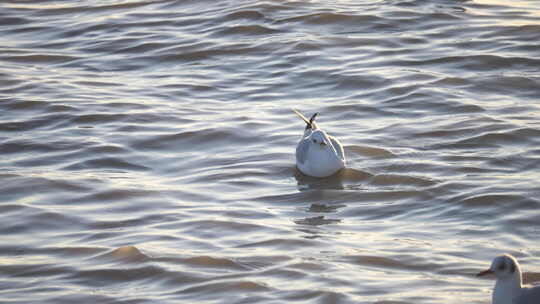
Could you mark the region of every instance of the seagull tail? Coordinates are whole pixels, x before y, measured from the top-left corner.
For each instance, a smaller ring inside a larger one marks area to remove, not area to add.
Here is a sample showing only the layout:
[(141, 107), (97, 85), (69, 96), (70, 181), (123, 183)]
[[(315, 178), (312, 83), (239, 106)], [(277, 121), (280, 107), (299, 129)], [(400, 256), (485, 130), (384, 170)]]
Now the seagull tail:
[(301, 113), (297, 110), (296, 109), (292, 109), (294, 113), (298, 115), (306, 124), (306, 129), (317, 129), (317, 126), (315, 122), (315, 119), (318, 114), (319, 113), (315, 113), (310, 117), (312, 118), (308, 119)]

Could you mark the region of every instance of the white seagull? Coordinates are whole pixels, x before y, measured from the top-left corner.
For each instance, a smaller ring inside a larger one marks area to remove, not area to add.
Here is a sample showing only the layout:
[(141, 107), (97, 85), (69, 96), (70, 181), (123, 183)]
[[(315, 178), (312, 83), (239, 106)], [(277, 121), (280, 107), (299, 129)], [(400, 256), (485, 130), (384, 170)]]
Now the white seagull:
[(296, 148), (296, 164), (298, 168), (303, 174), (314, 177), (327, 177), (334, 174), (344, 167), (346, 162), (344, 154), (344, 150), (342, 144), (334, 137), (330, 136), (318, 127), (314, 120), (318, 113), (313, 114), (309, 120), (301, 113), (293, 109), (293, 110), (306, 124), (304, 133)]
[(511, 254), (505, 254), (497, 257), (493, 260), (490, 268), (477, 274), (477, 276), (481, 276), (489, 274), (495, 274), (496, 280), (492, 295), (492, 304), (536, 304), (540, 303), (540, 286), (527, 288), (522, 286), (522, 273), (519, 265), (516, 259)]

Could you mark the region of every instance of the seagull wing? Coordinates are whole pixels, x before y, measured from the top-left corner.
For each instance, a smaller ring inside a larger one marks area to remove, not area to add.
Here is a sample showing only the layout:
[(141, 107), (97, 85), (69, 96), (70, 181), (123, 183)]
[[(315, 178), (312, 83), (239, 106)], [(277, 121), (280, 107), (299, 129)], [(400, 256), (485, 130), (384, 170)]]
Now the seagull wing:
[(344, 151), (344, 149), (342, 145), (339, 141), (339, 140), (332, 136), (328, 136), (328, 137), (330, 140), (332, 145), (336, 151), (341, 160), (345, 160)]
[(513, 300), (514, 304), (536, 304), (540, 302), (540, 286), (536, 286), (530, 288), (524, 289), (521, 295), (515, 299)]
[(300, 141), (296, 149), (296, 158), (297, 162), (299, 162), (303, 164), (307, 158), (307, 156), (309, 149), (310, 143), (308, 139), (304, 139)]

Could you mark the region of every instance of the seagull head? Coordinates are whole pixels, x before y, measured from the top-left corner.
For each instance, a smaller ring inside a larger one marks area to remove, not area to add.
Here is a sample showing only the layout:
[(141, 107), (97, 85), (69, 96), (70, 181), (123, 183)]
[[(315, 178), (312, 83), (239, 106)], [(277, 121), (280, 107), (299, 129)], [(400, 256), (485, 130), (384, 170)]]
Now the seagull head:
[(508, 254), (504, 254), (494, 258), (490, 267), (490, 268), (477, 274), (477, 276), (483, 276), (489, 274), (494, 274), (498, 280), (514, 279), (519, 281), (521, 286), (521, 270), (518, 262), (512, 255)]
[(323, 149), (329, 146), (330, 144), (329, 140), (324, 131), (318, 129), (314, 131), (313, 132), (310, 137), (310, 142), (311, 140), (312, 145), (318, 146)]
[[(496, 277), (496, 281), (492, 295), (492, 304), (502, 304), (517, 303), (513, 301), (522, 294), (522, 275), (520, 267), (516, 259), (511, 254), (505, 254), (494, 258), (490, 267), (490, 268), (477, 274), (477, 276), (481, 276), (489, 274), (494, 274)], [(530, 302), (526, 301), (528, 303), (536, 303), (536, 300)], [(526, 303), (521, 301), (518, 303)]]

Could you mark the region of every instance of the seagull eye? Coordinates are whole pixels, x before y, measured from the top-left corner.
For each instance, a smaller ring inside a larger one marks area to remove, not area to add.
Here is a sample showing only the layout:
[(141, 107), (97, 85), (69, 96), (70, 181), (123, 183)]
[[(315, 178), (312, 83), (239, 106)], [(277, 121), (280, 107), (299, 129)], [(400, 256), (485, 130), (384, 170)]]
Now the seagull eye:
[(498, 269), (501, 271), (504, 271), (505, 269), (505, 264), (504, 263), (500, 265), (499, 265)]
[(313, 139), (313, 142), (316, 143), (317, 142), (316, 139)]

